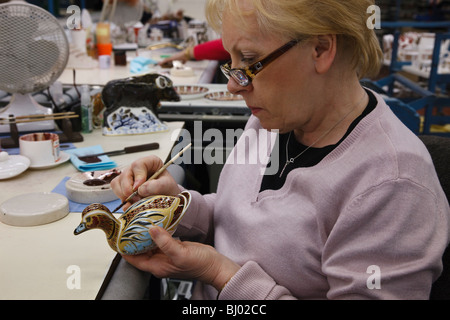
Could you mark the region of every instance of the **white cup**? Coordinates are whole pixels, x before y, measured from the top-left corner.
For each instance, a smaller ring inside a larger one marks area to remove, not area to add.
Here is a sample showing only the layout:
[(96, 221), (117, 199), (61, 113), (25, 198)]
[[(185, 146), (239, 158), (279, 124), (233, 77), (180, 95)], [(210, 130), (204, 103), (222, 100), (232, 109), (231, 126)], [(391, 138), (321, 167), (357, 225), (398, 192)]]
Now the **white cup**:
[(111, 56), (109, 55), (101, 55), (97, 58), (99, 58), (99, 65), (100, 69), (109, 69), (111, 64)]
[(87, 37), (86, 30), (82, 29), (72, 29), (71, 32), (72, 44), (83, 53), (86, 53), (86, 39)]
[(60, 159), (60, 149), (59, 136), (54, 133), (32, 133), (21, 136), (19, 139), (20, 154), (30, 159), (30, 167), (39, 166), (50, 165), (59, 161)]

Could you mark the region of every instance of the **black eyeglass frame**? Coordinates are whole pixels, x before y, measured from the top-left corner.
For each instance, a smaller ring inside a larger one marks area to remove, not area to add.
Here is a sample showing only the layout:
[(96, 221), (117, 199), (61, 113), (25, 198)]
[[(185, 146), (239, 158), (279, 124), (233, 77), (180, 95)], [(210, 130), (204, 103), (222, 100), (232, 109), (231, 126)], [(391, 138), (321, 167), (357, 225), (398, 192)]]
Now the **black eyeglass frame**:
[(231, 60), (228, 62), (219, 67), (228, 80), (231, 77), (240, 85), (244, 87), (248, 86), (252, 81), (256, 75), (266, 67), (270, 63), (285, 53), (290, 49), (304, 39), (297, 39), (290, 41), (281, 47), (275, 50), (263, 59), (248, 66), (244, 68), (231, 68), (230, 66)]

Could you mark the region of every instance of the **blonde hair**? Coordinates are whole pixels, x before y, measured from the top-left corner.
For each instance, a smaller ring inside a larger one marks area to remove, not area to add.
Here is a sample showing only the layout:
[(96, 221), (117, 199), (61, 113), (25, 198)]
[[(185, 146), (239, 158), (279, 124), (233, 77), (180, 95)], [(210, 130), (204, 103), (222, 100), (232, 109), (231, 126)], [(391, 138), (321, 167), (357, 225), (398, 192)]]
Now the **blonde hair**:
[(338, 43), (338, 54), (348, 55), (352, 66), (358, 74), (359, 78), (376, 76), (381, 68), (382, 58), (382, 52), (375, 31), (367, 27), (367, 20), (370, 16), (367, 12), (368, 7), (374, 4), (374, 0), (248, 0), (252, 5), (252, 9), (243, 9), (242, 0), (208, 0), (206, 7), (206, 16), (210, 25), (220, 33), (222, 25), (222, 15), (225, 10), (233, 15), (235, 19), (241, 19), (244, 28), (245, 17), (254, 13), (262, 33), (274, 34), (293, 39), (320, 35), (333, 34), (337, 35)]

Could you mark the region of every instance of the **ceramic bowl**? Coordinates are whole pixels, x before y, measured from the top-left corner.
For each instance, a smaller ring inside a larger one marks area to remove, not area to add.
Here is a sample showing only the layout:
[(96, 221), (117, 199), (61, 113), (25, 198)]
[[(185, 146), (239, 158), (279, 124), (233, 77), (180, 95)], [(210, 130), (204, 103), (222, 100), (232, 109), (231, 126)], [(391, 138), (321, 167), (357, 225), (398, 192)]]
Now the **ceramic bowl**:
[(94, 202), (103, 203), (118, 199), (111, 187), (110, 183), (112, 179), (121, 174), (121, 169), (113, 169), (111, 170), (94, 171), (78, 173), (71, 177), (65, 184), (67, 197), (72, 201), (79, 203), (89, 204)]

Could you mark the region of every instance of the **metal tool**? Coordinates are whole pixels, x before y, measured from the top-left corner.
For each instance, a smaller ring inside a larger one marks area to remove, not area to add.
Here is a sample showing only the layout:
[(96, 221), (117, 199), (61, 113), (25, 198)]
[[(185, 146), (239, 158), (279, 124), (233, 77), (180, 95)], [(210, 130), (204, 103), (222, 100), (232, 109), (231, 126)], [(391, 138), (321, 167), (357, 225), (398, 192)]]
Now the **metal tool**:
[(133, 153), (138, 152), (150, 150), (154, 150), (159, 148), (159, 144), (157, 143), (148, 143), (150, 144), (145, 144), (141, 145), (126, 147), (124, 149), (120, 150), (106, 152), (89, 155), (78, 156), (78, 158), (82, 161), (88, 162), (92, 162), (92, 158), (93, 158), (105, 155), (110, 156)]

